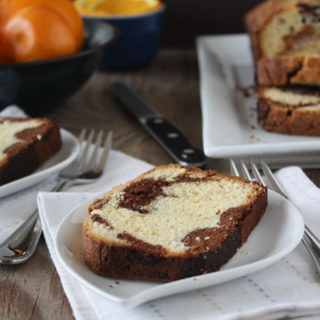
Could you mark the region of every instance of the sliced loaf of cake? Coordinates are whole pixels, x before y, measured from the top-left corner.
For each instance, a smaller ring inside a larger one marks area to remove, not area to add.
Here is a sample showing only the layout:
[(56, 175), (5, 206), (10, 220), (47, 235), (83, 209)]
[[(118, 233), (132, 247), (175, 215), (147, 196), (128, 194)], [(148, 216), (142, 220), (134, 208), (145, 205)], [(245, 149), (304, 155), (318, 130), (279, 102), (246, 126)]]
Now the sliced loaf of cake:
[(315, 136), (320, 136), (320, 92), (307, 90), (304, 87), (299, 89), (272, 87), (259, 88), (258, 103), (258, 119), (259, 123), (265, 130), (280, 133)]
[(267, 189), (258, 183), (245, 180), (238, 177), (231, 177), (212, 170), (208, 171), (176, 165), (157, 167), (141, 175), (134, 180), (116, 187), (92, 203), (89, 208), (89, 216), (85, 218), (83, 229), (83, 246), (85, 262), (93, 272), (106, 276), (163, 281), (169, 281), (210, 272), (217, 270), (231, 258), (245, 241), (262, 216), (267, 206)]
[(247, 14), (245, 20), (247, 29), (251, 39), (252, 49), (256, 66), (257, 85), (268, 86), (276, 86), (293, 84), (319, 86), (320, 84), (320, 0), (267, 0), (256, 7)]
[(43, 118), (27, 118), (29, 119), (16, 118), (0, 117), (0, 185), (7, 183), (30, 174), (38, 168), (48, 159), (61, 148), (61, 140), (60, 131), (58, 125), (49, 119)]

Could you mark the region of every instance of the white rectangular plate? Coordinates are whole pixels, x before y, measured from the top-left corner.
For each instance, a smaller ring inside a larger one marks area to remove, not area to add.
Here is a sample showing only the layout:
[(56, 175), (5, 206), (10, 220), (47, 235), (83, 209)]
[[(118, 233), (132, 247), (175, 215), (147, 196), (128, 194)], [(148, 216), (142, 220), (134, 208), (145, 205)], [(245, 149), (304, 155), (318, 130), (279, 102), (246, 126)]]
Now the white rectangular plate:
[(320, 137), (312, 137), (280, 134), (267, 132), (261, 129), (257, 122), (256, 109), (256, 94), (254, 93), (246, 97), (241, 89), (253, 86), (254, 82), (254, 73), (251, 56), (249, 38), (245, 35), (229, 35), (225, 36), (205, 36), (197, 38), (197, 50), (200, 72), (200, 88), (203, 123), (203, 141), (205, 154), (209, 157), (216, 158), (223, 158), (255, 156), (273, 157), (286, 156), (286, 158), (294, 157), (301, 161), (301, 154), (309, 161), (320, 159)]
[(231, 280), (267, 267), (280, 259), (294, 249), (301, 239), (304, 229), (304, 222), (298, 210), (288, 201), (274, 192), (269, 190), (269, 205), (260, 222), (250, 235), (247, 241), (236, 254), (220, 271), (166, 283), (160, 283), (148, 281), (117, 279), (100, 276), (90, 271), (84, 261), (82, 246), (82, 226), (84, 217), (88, 215), (88, 206), (93, 200), (87, 201), (68, 214), (60, 224), (57, 231), (55, 241), (55, 251), (60, 261), (68, 271), (89, 289), (105, 297), (128, 307), (132, 307), (157, 298), (218, 284), (227, 281)]

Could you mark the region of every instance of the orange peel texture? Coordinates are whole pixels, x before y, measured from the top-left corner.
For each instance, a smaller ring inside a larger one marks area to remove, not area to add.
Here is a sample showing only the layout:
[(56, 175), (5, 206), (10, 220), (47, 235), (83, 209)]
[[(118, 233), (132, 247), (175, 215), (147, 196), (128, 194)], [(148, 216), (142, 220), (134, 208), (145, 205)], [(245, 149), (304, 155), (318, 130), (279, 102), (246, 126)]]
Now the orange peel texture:
[(76, 0), (73, 2), (79, 13), (86, 15), (109, 16), (116, 16), (114, 15), (123, 16), (130, 16), (135, 15), (146, 14), (156, 10), (163, 6), (161, 0)]
[(81, 50), (83, 46), (84, 36), (84, 29), (82, 20), (70, 1), (66, 0), (0, 0), (0, 63), (10, 63), (27, 62), (55, 58), (72, 54)]

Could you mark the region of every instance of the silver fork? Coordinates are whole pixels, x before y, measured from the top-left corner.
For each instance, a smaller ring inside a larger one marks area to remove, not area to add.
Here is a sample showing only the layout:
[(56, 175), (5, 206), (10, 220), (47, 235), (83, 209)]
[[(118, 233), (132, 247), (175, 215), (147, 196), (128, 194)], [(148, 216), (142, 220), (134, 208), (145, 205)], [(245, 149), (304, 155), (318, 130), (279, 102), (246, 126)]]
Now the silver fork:
[[(310, 229), (309, 227), (305, 225), (304, 234), (302, 240), (302, 242), (311, 256), (318, 272), (320, 275), (320, 240), (316, 236)], [(268, 181), (274, 191), (281, 195), (285, 198), (288, 199), (287, 195), (275, 177), (270, 168), (264, 161), (260, 160), (260, 165), (264, 174), (264, 176)], [(234, 160), (230, 159), (230, 165), (231, 171), (234, 175), (241, 176), (249, 180), (254, 180), (251, 175), (245, 163), (241, 160), (239, 161), (240, 169), (239, 171)], [(250, 167), (255, 179), (261, 183), (261, 184), (266, 185), (264, 180), (261, 175), (255, 163), (250, 159)]]
[[(102, 143), (103, 135), (102, 129), (96, 135), (94, 130), (91, 130), (86, 140), (85, 138), (87, 133), (85, 129), (81, 131), (78, 139), (81, 147), (80, 153), (76, 160), (64, 170), (60, 173), (58, 181), (56, 185), (51, 191), (58, 192), (65, 190), (73, 185), (86, 184), (92, 183), (102, 175), (104, 170), (112, 143), (112, 132), (109, 132), (103, 144)], [(18, 264), (26, 262), (32, 256), (35, 251), (42, 232), (40, 221), (37, 208), (17, 230), (10, 235), (0, 246), (0, 264)], [(95, 136), (95, 143), (92, 151), (89, 150)], [(100, 156), (98, 150), (103, 145), (103, 151)]]

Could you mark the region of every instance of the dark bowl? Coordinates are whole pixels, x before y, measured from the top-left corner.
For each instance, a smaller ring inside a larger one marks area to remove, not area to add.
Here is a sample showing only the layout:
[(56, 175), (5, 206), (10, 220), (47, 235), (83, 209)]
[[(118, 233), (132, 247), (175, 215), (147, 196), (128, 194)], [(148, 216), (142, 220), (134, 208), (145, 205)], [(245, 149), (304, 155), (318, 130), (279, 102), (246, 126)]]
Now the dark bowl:
[(142, 67), (148, 64), (153, 60), (157, 53), (160, 41), (165, 9), (164, 4), (160, 8), (150, 13), (132, 16), (113, 16), (103, 17), (83, 16), (85, 21), (99, 21), (105, 23), (110, 23), (117, 27), (119, 31), (119, 35), (112, 45), (108, 49), (104, 51), (101, 59), (100, 68), (102, 70), (125, 70)]
[(87, 81), (99, 64), (100, 59), (103, 51), (116, 37), (116, 28), (109, 24), (96, 21), (85, 21), (85, 46), (83, 50), (75, 54), (58, 58), (26, 63), (0, 64), (0, 110), (10, 104), (16, 104), (22, 108), (30, 115), (41, 115), (49, 112), (59, 105), (59, 103), (74, 93)]

